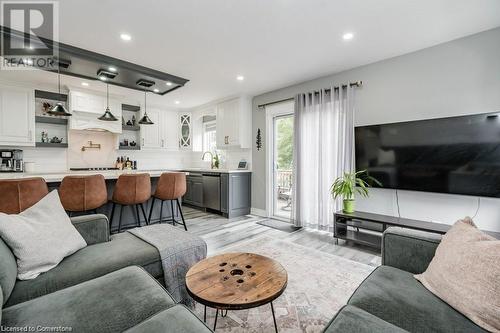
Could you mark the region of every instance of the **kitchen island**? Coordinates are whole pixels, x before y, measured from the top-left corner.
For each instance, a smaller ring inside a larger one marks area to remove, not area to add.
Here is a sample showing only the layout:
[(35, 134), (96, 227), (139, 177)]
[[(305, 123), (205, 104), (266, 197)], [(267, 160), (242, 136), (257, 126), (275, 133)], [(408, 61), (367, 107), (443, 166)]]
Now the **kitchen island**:
[[(21, 173), (0, 173), (0, 179), (19, 179), (35, 177), (44, 178), (50, 190), (57, 189), (65, 176), (92, 175), (101, 174), (105, 177), (108, 194), (108, 200), (111, 200), (117, 179), (121, 174), (147, 173), (151, 175), (152, 193), (154, 193), (159, 178), (163, 172), (184, 172), (187, 176), (187, 193), (181, 200), (190, 205), (198, 208), (205, 209), (221, 214), (226, 217), (232, 217), (250, 214), (250, 200), (251, 194), (250, 189), (251, 171), (243, 170), (188, 168), (174, 169), (148, 170), (103, 170)], [(136, 212), (133, 206), (123, 208), (122, 223), (122, 229), (136, 226)], [(168, 219), (172, 217), (171, 205), (165, 201), (163, 209), (163, 220)], [(156, 203), (152, 214), (151, 223), (159, 222), (160, 212), (160, 205)], [(111, 213), (112, 203), (108, 203), (96, 210), (109, 217)], [(111, 224), (111, 231), (115, 232), (118, 228), (118, 214), (116, 214)], [(174, 205), (174, 217), (178, 220), (182, 219), (176, 205)], [(144, 205), (148, 216), (152, 199)], [(143, 217), (139, 216), (142, 225), (146, 224)]]

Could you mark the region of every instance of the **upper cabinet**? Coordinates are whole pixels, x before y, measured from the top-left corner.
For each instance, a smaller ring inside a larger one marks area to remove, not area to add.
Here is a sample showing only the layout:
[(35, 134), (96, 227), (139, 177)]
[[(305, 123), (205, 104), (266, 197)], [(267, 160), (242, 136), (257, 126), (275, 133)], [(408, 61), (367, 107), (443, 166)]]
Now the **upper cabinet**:
[(155, 108), (148, 108), (147, 113), (149, 117), (154, 124), (150, 125), (141, 125), (141, 146), (145, 149), (161, 149), (174, 151), (179, 149), (178, 132), (179, 134), (178, 119), (178, 112), (162, 110)]
[(179, 115), (179, 125), (180, 123), (179, 132), (179, 145), (180, 149), (185, 150), (190, 150), (192, 146), (192, 114), (188, 112), (181, 112)]
[(244, 97), (224, 101), (216, 105), (217, 114), (216, 118), (217, 122), (217, 128), (216, 132), (218, 149), (231, 148), (252, 148), (251, 139), (252, 122), (251, 107), (251, 99)]
[(35, 105), (34, 90), (18, 87), (0, 85), (0, 145), (23, 146), (35, 146), (34, 132), (35, 124), (35, 113), (34, 109)]

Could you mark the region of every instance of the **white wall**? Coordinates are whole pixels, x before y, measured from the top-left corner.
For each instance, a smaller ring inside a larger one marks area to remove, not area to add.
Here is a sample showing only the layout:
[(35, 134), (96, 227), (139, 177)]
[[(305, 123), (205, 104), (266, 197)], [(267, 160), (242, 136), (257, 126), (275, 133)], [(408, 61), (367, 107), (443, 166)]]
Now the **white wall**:
[[(265, 112), (256, 108), (260, 104), (293, 97), (295, 94), (355, 81), (363, 80), (363, 87), (357, 91), (355, 121), (357, 125), (364, 125), (498, 111), (500, 110), (500, 28), (481, 33), (408, 54), (274, 91), (255, 97), (253, 101), (253, 134), (257, 133), (257, 128), (261, 129), (263, 140), (267, 140), (265, 129)], [(451, 224), (456, 220), (466, 215), (474, 215), (477, 207), (477, 197), (403, 191), (398, 191), (402, 217), (434, 221)], [(372, 190), (370, 199), (359, 199), (357, 205), (359, 210), (397, 216), (395, 190)], [(258, 152), (253, 150), (252, 207), (258, 209), (266, 209), (265, 194), (265, 149)], [(500, 231), (500, 200), (492, 198), (481, 198), (481, 207), (475, 220), (482, 229)]]

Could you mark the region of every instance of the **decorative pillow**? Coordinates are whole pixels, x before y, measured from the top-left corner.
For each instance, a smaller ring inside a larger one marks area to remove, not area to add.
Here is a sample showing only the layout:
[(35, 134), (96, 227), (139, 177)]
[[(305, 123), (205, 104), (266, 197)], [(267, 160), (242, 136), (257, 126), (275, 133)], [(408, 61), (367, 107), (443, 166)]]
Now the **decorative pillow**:
[(430, 264), (425, 272), (415, 276), (428, 290), (475, 323), (488, 331), (500, 332), (500, 241), (478, 230), (470, 218), (466, 217), (465, 219), (457, 221), (454, 225), (443, 237)]
[(72, 224), (62, 205), (57, 191), (52, 191), (33, 206), (17, 215), (8, 215), (0, 212), (0, 236), (11, 249), (17, 259), (18, 279), (23, 280), (34, 279), (40, 274), (53, 268), (66, 257), (87, 246), (85, 241)]

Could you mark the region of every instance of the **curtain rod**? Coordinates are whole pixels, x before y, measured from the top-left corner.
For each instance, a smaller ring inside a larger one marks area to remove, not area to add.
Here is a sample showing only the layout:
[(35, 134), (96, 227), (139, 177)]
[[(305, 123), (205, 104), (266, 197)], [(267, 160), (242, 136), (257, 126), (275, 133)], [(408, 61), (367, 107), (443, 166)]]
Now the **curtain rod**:
[[(288, 98), (271, 102), (266, 103), (258, 105), (258, 108), (260, 108), (271, 105), (286, 102), (291, 101), (295, 99), (294, 97), (290, 97), (292, 98)], [(352, 87), (358, 87), (362, 86), (363, 82), (361, 81), (355, 81), (357, 82), (353, 82), (349, 83), (349, 86)], [(348, 85), (346, 83), (345, 85), (334, 87), (333, 88), (334, 90), (338, 90), (340, 87), (343, 88), (347, 88)], [(327, 88), (329, 89), (325, 89), (325, 91), (331, 91), (331, 88)], [(314, 91), (314, 93), (319, 93), (319, 91)]]

